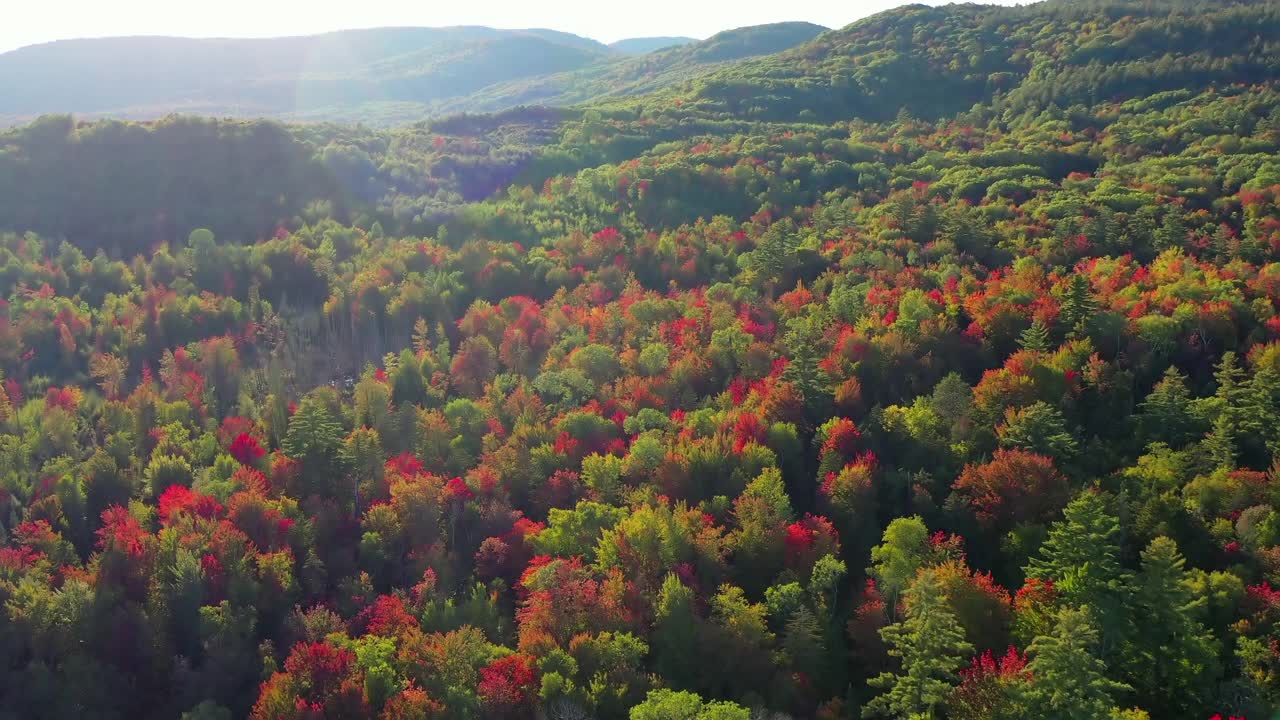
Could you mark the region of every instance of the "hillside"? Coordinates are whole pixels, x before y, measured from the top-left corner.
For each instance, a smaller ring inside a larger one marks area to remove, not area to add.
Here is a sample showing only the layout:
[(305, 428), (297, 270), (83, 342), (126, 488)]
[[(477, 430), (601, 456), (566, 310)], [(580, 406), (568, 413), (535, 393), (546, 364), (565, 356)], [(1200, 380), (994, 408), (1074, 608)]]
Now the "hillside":
[[(1051, 0), (1023, 8), (906, 6), (811, 38), (773, 55), (742, 57), (770, 26), (635, 57), (604, 56), (603, 68), (655, 59), (652, 92), (596, 98), (578, 106), (461, 113), (395, 128), (173, 116), (150, 122), (82, 121), (56, 114), (0, 133), (0, 719), (695, 720), (925, 718), (936, 720), (1258, 720), (1280, 712), (1280, 71), (1276, 0)], [(411, 47), (360, 61), (398, 79), (421, 67), (461, 87), (450, 50), (420, 57)], [(560, 42), (566, 53), (612, 52)]]
[(815, 24), (794, 22), (742, 28), (725, 31), (705, 40), (647, 54), (640, 57), (599, 64), (569, 72), (502, 83), (485, 89), (470, 96), (442, 104), (441, 110), (447, 112), (476, 112), (495, 111), (521, 105), (567, 106), (620, 97), (631, 97), (687, 85), (691, 81), (739, 60), (775, 53), (804, 44), (826, 30)]
[(1212, 84), (1250, 83), (1274, 80), (1280, 50), (1280, 6), (1267, 0), (1247, 0), (1216, 3), (1209, 23), (1203, 3), (1186, 1), (1133, 2), (1051, 0), (1019, 7), (963, 5), (941, 7), (909, 6), (860, 21), (782, 54), (735, 64), (704, 79), (694, 93), (676, 93), (684, 106), (714, 114), (775, 120), (860, 118), (887, 120), (904, 108), (918, 117), (945, 117), (986, 102), (1016, 112), (1053, 106), (1064, 108)]
[(7, 90), (0, 99), (0, 118), (23, 118), (56, 111), (138, 118), (159, 117), (171, 112), (235, 116), (324, 117), (331, 113), (351, 113), (380, 104), (413, 103), (419, 111), (407, 117), (418, 119), (431, 101), (466, 94), (496, 82), (575, 69), (608, 59), (615, 54), (604, 45), (564, 33), (543, 30), (507, 31), (467, 26), (463, 28), (394, 28), (342, 32), (299, 38), (204, 40), (147, 37), (65, 41), (25, 48), (0, 55), (0, 82)]
[(704, 41), (635, 56), (584, 38), (548, 30), (499, 31), (486, 28), (395, 28), (335, 33), (321, 36), (256, 40), (198, 40), (150, 37), (67, 41), (31, 47), (0, 55), (0, 82), (12, 90), (0, 98), (0, 124), (26, 121), (44, 113), (73, 112), (85, 117), (152, 119), (174, 112), (235, 117), (268, 117), (312, 121), (360, 122), (372, 125), (402, 124), (448, 113), (495, 111), (525, 104), (565, 105), (611, 96), (637, 95), (703, 74), (728, 61), (785, 50), (813, 38), (823, 29), (803, 22), (727, 31)]
[(609, 44), (611, 48), (619, 52), (634, 55), (640, 55), (668, 48), (697, 42), (696, 38), (672, 36), (674, 37), (657, 37), (629, 38)]

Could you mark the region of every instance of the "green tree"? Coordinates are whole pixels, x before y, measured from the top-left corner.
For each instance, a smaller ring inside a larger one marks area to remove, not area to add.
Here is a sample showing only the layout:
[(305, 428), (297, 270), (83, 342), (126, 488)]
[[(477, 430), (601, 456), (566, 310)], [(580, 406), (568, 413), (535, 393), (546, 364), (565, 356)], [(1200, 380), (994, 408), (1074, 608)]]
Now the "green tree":
[(894, 519), (885, 530), (881, 544), (874, 547), (871, 553), (872, 564), (867, 572), (876, 579), (880, 593), (884, 596), (890, 608), (896, 606), (899, 597), (915, 578), (919, 570), (930, 561), (929, 530), (919, 516)]
[(1004, 424), (996, 428), (1001, 447), (1020, 449), (1067, 461), (1078, 453), (1078, 442), (1067, 426), (1061, 411), (1045, 402), (1041, 401), (1023, 408), (1012, 408), (1007, 412)]
[(1099, 637), (1087, 609), (1065, 608), (1060, 614), (1053, 635), (1037, 637), (1029, 648), (1031, 681), (1025, 688), (1027, 705), (1035, 710), (1036, 716), (1051, 720), (1097, 720), (1110, 717), (1117, 707), (1112, 697), (1129, 689), (1127, 685), (1108, 679), (1106, 664), (1093, 653)]
[(700, 621), (696, 613), (696, 598), (694, 592), (682, 583), (676, 575), (668, 573), (661, 587), (655, 609), (653, 640), (654, 664), (660, 675), (677, 688), (698, 687), (699, 647), (698, 634)]
[(289, 421), (287, 433), (281, 447), (288, 456), (299, 460), (302, 465), (303, 480), (309, 492), (332, 498), (337, 490), (337, 483), (343, 472), (343, 428), (324, 402), (316, 396), (310, 396), (305, 399)]
[(1193, 402), (1184, 377), (1173, 365), (1166, 369), (1162, 378), (1140, 405), (1139, 424), (1146, 442), (1164, 442), (1176, 449), (1199, 437), (1202, 431), (1193, 412)]
[(1028, 328), (1021, 333), (1019, 340), (1019, 346), (1024, 350), (1040, 352), (1045, 352), (1050, 349), (1051, 343), (1048, 329), (1039, 319), (1035, 319)]
[(1206, 604), (1206, 597), (1193, 597), (1185, 570), (1185, 562), (1174, 541), (1166, 537), (1156, 537), (1142, 553), (1142, 567), (1137, 579), (1139, 588), (1137, 606), (1140, 619), (1136, 641), (1130, 645), (1133, 656), (1129, 661), (1132, 683), (1138, 694), (1139, 704), (1159, 717), (1190, 717), (1210, 714), (1209, 702), (1211, 693), (1221, 672), (1218, 643), (1199, 620)]
[(1080, 272), (1074, 272), (1069, 281), (1061, 303), (1060, 316), (1070, 336), (1082, 336), (1084, 332), (1084, 324), (1096, 313), (1098, 308), (1097, 303), (1092, 294), (1088, 277)]
[(649, 692), (645, 701), (631, 709), (629, 716), (630, 720), (749, 720), (752, 714), (746, 709), (734, 703), (725, 701), (706, 702), (695, 693), (660, 689)]
[(948, 604), (940, 578), (932, 570), (923, 570), (906, 594), (907, 614), (903, 621), (884, 628), (879, 632), (889, 647), (889, 654), (901, 660), (900, 674), (885, 672), (869, 681), (870, 686), (883, 690), (865, 707), (864, 716), (883, 716), (927, 720), (936, 717), (936, 710), (946, 699), (956, 681), (956, 674), (974, 648), (965, 639), (964, 631)]
[(1102, 658), (1113, 661), (1133, 635), (1132, 615), (1134, 587), (1132, 573), (1120, 564), (1119, 520), (1108, 511), (1103, 496), (1097, 491), (1086, 489), (1066, 506), (1063, 520), (1054, 524), (1040, 550), (1040, 557), (1032, 559), (1027, 569), (1027, 577), (1051, 580), (1066, 603), (1073, 607), (1089, 607), (1093, 618), (1100, 631)]

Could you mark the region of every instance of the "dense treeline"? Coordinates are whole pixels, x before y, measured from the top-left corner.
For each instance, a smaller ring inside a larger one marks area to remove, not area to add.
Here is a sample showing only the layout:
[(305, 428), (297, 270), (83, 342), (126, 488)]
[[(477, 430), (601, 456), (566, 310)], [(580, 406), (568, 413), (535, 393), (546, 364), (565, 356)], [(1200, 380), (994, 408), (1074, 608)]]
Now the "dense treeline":
[[(670, 104), (467, 118), (395, 131), (171, 120), (152, 126), (47, 120), (6, 136), (0, 168), (22, 168), (39, 186), (5, 185), (0, 283), (0, 717), (744, 718), (753, 717), (1140, 718), (1270, 717), (1280, 704), (1280, 90), (1273, 80), (1213, 85), (1190, 73), (1168, 92), (1021, 107), (1012, 92), (982, 95), (979, 106), (925, 120), (908, 108), (888, 121), (789, 122)], [(1079, 53), (1079, 23), (1108, 28), (1088, 50), (1115, 60), (1193, 16), (1182, 3), (1100, 4), (1008, 10), (910, 8), (869, 23), (929, 13), (955, 24), (982, 12), (1043, 27), (1041, 52)], [(174, 140), (205, 134), (211, 144), (187, 146), (190, 197), (154, 196)], [(1201, 16), (1218, 33), (1239, 13), (1274, 13), (1274, 4), (1241, 2)], [(95, 187), (72, 175), (89, 166), (122, 173)], [(56, 207), (63, 185), (85, 191), (85, 206)], [(261, 154), (284, 163), (272, 173), (244, 172)], [(477, 202), (485, 172), (507, 189)], [(127, 143), (136, 166), (103, 161)], [(168, 224), (129, 225), (164, 209)]]

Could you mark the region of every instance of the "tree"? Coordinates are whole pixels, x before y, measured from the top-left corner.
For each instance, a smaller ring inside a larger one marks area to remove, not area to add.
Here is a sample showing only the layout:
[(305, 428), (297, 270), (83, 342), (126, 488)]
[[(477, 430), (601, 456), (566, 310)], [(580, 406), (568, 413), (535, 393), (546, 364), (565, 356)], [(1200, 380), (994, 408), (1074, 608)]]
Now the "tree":
[(309, 492), (333, 498), (337, 489), (337, 482), (342, 473), (343, 429), (322, 400), (315, 396), (306, 398), (289, 421), (287, 433), (281, 447), (287, 455), (301, 462), (303, 477)]
[(1166, 369), (1162, 378), (1140, 405), (1139, 424), (1147, 443), (1161, 441), (1176, 449), (1201, 436), (1202, 432), (1198, 421), (1192, 411), (1193, 403), (1183, 375), (1173, 365)]
[(1099, 639), (1088, 610), (1067, 608), (1061, 611), (1053, 635), (1039, 637), (1031, 645), (1028, 652), (1031, 659), (1027, 666), (1032, 678), (1025, 690), (1027, 706), (1035, 709), (1036, 715), (1051, 720), (1095, 720), (1111, 716), (1116, 707), (1113, 696), (1130, 689), (1125, 685), (1109, 679), (1105, 663), (1092, 653)]
[(630, 720), (749, 720), (751, 713), (746, 709), (734, 703), (725, 701), (707, 702), (695, 693), (662, 689), (650, 691), (644, 702), (631, 709), (629, 716)]
[(1085, 490), (1065, 507), (1063, 520), (1054, 524), (1040, 551), (1040, 558), (1033, 558), (1027, 569), (1027, 577), (1051, 581), (1067, 605), (1077, 608), (1088, 607), (1100, 638), (1101, 656), (1110, 662), (1115, 660), (1133, 635), (1133, 574), (1120, 564), (1119, 529), (1118, 519), (1108, 512), (1103, 496), (1097, 491)]
[[(398, 406), (406, 404), (420, 404), (426, 400), (426, 385), (419, 362), (414, 352), (406, 348), (401, 353), (394, 370), (391, 374), (391, 384), (392, 388), (391, 401)], [(370, 407), (368, 413), (375, 421), (381, 408)]]
[(677, 688), (688, 688), (698, 686), (699, 619), (695, 609), (696, 598), (694, 592), (682, 583), (676, 575), (668, 573), (661, 587), (655, 609), (653, 640), (654, 664), (659, 673)]
[(1135, 655), (1128, 662), (1134, 687), (1138, 694), (1139, 704), (1159, 717), (1188, 717), (1211, 712), (1208, 703), (1220, 672), (1217, 641), (1198, 619), (1206, 604), (1205, 597), (1194, 597), (1188, 587), (1184, 560), (1172, 539), (1159, 537), (1152, 541), (1142, 553), (1142, 569), (1138, 576), (1137, 606), (1139, 615), (1138, 633), (1129, 650)]
[(1061, 304), (1060, 315), (1069, 335), (1076, 337), (1084, 335), (1084, 325), (1097, 311), (1097, 303), (1092, 295), (1089, 279), (1084, 273), (1077, 271), (1072, 274)]
[(824, 319), (815, 312), (805, 316), (795, 318), (790, 321), (784, 339), (789, 361), (784, 372), (784, 377), (793, 383), (799, 391), (811, 418), (824, 417), (832, 399), (827, 373), (820, 364), (820, 350), (825, 329)]
[(966, 502), (982, 522), (990, 523), (1003, 531), (1019, 524), (1045, 522), (1065, 504), (1069, 491), (1066, 479), (1055, 469), (1049, 458), (1019, 449), (1008, 450), (1002, 449), (996, 451), (991, 461), (981, 465), (967, 465), (953, 486), (956, 496)]
[(919, 515), (908, 518), (898, 518), (892, 521), (883, 533), (883, 543), (873, 548), (871, 554), (872, 563), (867, 572), (876, 579), (878, 589), (892, 610), (896, 605), (900, 596), (915, 578), (919, 570), (932, 560), (928, 529)]
[(1024, 350), (1039, 352), (1045, 352), (1049, 350), (1051, 342), (1049, 335), (1048, 328), (1037, 318), (1031, 324), (1020, 336), (1019, 341), (1019, 346)]
[[(128, 360), (112, 354), (97, 353), (90, 357), (89, 365), (91, 374), (108, 399), (114, 399), (118, 397), (123, 387), (128, 368)], [(4, 418), (3, 408), (0, 408), (0, 421)], [(4, 377), (0, 374), (0, 384)]]
[(1061, 460), (1070, 460), (1078, 453), (1078, 443), (1074, 435), (1068, 430), (1065, 419), (1056, 407), (1042, 401), (1023, 408), (1009, 408), (1006, 412), (1004, 423), (996, 427), (996, 431), (1001, 447), (1015, 448), (1052, 457)]
[(889, 654), (901, 660), (900, 674), (886, 672), (870, 680), (869, 685), (884, 691), (865, 706), (864, 715), (929, 719), (935, 717), (936, 710), (946, 699), (957, 679), (956, 674), (973, 648), (964, 638), (964, 631), (947, 604), (940, 578), (931, 570), (923, 570), (917, 577), (906, 596), (907, 614), (903, 621), (882, 629), (880, 633), (889, 647)]

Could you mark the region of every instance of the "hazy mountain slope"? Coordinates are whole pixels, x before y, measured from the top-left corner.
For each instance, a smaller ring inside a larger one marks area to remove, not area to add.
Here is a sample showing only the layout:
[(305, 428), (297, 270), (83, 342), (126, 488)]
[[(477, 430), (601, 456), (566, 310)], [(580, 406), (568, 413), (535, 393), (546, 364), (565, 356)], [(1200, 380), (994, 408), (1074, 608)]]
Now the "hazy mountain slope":
[(440, 105), (445, 111), (493, 111), (518, 105), (537, 104), (556, 106), (572, 105), (605, 98), (638, 95), (668, 88), (722, 67), (727, 63), (751, 57), (776, 53), (809, 41), (826, 30), (821, 26), (800, 22), (790, 22), (740, 28), (723, 32), (705, 40), (547, 77), (537, 77), (498, 84), (468, 97), (459, 97)]
[(614, 53), (601, 43), (550, 30), (505, 31), (479, 27), (450, 28), (396, 28), (350, 31), (298, 38), (200, 40), (151, 37), (65, 41), (23, 48), (0, 56), (0, 117), (17, 118), (58, 111), (143, 118), (176, 110), (214, 114), (291, 116), (326, 107), (354, 107), (362, 103), (406, 101), (420, 103), (472, 91), (496, 82), (580, 68), (610, 58)]
[[(735, 60), (777, 52), (815, 38), (824, 28), (806, 23), (781, 23), (726, 31), (707, 40), (680, 45), (685, 38), (642, 38), (621, 42), (621, 51), (588, 39), (552, 30), (498, 30), (482, 27), (428, 28), (389, 28), (271, 39), (197, 39), (142, 37), (64, 41), (29, 47), (0, 55), (0, 124), (19, 124), (41, 114), (71, 112), (87, 117), (151, 119), (173, 113), (367, 123), (377, 125), (403, 124), (446, 113), (492, 111), (524, 104), (564, 105), (664, 89)], [(638, 55), (644, 48), (671, 44), (679, 46)]]
[(696, 38), (675, 36), (677, 37), (653, 37), (629, 38), (612, 43), (608, 46), (619, 52), (634, 55), (645, 54), (659, 50), (699, 42)]

